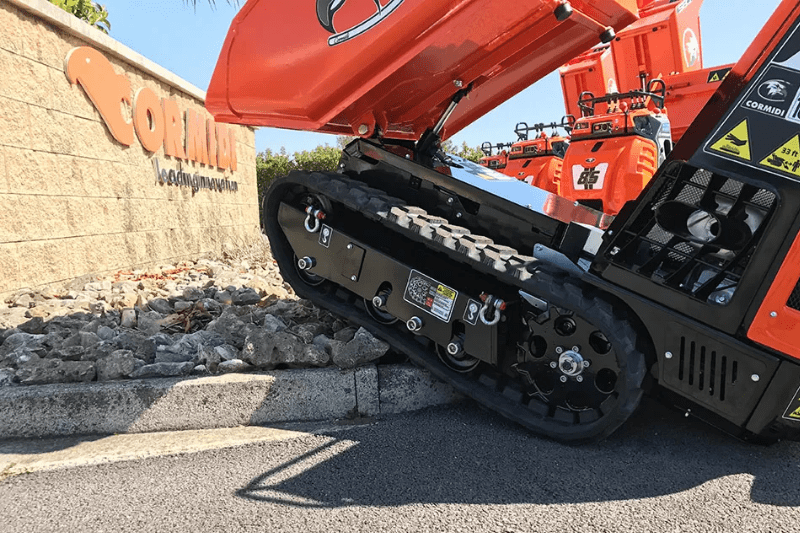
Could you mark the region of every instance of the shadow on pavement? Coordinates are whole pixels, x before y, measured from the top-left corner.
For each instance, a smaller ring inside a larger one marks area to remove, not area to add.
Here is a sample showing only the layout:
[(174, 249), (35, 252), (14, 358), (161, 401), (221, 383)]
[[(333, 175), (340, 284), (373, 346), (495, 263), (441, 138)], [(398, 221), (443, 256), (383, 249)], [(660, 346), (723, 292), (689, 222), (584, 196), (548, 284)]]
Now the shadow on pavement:
[(743, 443), (700, 422), (672, 411), (651, 400), (646, 400), (635, 417), (609, 439), (598, 444), (571, 447), (538, 438), (521, 428), (468, 405), (459, 409), (436, 409), (331, 435), (331, 440), (304, 455), (261, 474), (236, 493), (240, 498), (305, 507), (392, 506), (420, 503), (543, 504), (600, 502), (646, 498), (675, 494), (731, 475), (746, 474), (753, 476), (751, 499), (758, 503), (781, 506), (800, 506), (800, 443), (784, 442), (767, 447)]

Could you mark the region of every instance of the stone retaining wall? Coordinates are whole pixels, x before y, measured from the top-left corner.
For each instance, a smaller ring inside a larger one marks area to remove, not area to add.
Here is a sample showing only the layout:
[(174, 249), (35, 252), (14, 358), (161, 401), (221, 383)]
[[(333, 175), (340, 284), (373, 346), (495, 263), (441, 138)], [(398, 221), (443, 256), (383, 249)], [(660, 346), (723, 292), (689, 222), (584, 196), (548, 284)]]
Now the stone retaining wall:
[[(205, 122), (210, 117), (203, 107), (204, 92), (43, 0), (12, 0), (0, 3), (0, 211), (0, 294), (101, 272), (167, 263), (220, 251), (224, 244), (242, 244), (256, 237), (258, 230), (254, 129), (227, 125), (233, 133), (236, 167), (221, 170), (216, 166), (165, 155), (163, 145), (150, 153), (135, 134), (129, 146), (117, 141), (82, 84), (71, 82), (66, 72), (66, 58), (72, 49), (89, 46), (107, 59), (113, 68), (111, 79), (127, 79), (130, 83), (130, 102), (135, 104), (138, 91), (149, 88), (157, 98), (175, 101), (181, 116), (189, 109)], [(237, 190), (214, 190), (158, 181), (154, 159), (169, 181), (169, 170), (180, 170), (193, 175), (236, 183)], [(122, 104), (121, 116), (129, 122), (133, 111), (130, 105)]]

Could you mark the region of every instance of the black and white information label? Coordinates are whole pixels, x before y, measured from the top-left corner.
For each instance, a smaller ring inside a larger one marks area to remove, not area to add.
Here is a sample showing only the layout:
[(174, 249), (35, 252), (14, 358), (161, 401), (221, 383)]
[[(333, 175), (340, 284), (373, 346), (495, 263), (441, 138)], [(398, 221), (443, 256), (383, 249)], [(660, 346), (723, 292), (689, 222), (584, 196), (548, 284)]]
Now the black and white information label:
[(415, 270), (412, 270), (404, 294), (404, 300), (436, 317), (445, 322), (450, 321), (458, 294), (455, 290), (442, 284)]

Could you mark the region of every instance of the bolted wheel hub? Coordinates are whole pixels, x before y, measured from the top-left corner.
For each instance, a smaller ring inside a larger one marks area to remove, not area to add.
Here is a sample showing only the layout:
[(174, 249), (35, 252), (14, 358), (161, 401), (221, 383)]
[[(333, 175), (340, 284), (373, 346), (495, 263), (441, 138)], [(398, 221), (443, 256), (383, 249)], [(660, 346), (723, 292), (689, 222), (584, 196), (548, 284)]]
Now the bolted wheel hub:
[(580, 375), (584, 368), (584, 360), (580, 354), (576, 351), (570, 350), (566, 350), (560, 356), (558, 362), (558, 367), (562, 373), (568, 376), (573, 377)]

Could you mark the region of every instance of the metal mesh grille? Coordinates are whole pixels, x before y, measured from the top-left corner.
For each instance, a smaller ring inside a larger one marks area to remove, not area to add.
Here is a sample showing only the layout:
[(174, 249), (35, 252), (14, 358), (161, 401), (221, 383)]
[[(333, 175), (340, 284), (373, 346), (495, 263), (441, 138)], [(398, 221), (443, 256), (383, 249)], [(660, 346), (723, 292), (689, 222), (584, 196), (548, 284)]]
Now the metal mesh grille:
[[(709, 300), (717, 301), (722, 291), (726, 291), (723, 301), (728, 300), (750, 262), (752, 255), (775, 208), (776, 196), (770, 191), (684, 164), (673, 166), (658, 178), (663, 181), (655, 195), (620, 232), (607, 257), (616, 265), (704, 301)], [(656, 222), (657, 213), (663, 221), (674, 221), (673, 213), (688, 213), (698, 214), (723, 223), (726, 219), (747, 221), (749, 232), (745, 242), (730, 245), (733, 249), (725, 249), (713, 235), (705, 240), (689, 229), (689, 218), (668, 230)], [(796, 303), (800, 310), (800, 288), (796, 288)]]
[(800, 311), (800, 279), (790, 295), (786, 305), (791, 308)]

